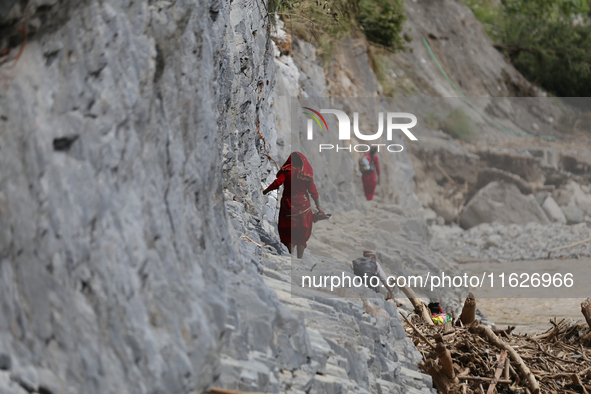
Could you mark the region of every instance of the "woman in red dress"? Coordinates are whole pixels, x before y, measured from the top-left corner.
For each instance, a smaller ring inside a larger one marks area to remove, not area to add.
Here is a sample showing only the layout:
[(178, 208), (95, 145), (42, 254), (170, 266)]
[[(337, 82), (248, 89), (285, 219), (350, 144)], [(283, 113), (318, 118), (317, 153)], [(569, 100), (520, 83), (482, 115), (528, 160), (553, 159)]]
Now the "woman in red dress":
[(370, 147), (370, 151), (365, 154), (369, 161), (372, 171), (367, 172), (362, 175), (362, 180), (365, 194), (368, 201), (372, 200), (375, 194), (376, 187), (380, 182), (380, 170), (379, 161), (377, 155), (377, 147)]
[(263, 191), (265, 195), (284, 184), (284, 188), (280, 207), (278, 229), (281, 242), (286, 245), (292, 255), (295, 244), (297, 251), (297, 257), (301, 259), (312, 231), (313, 217), (309, 196), (313, 199), (317, 210), (321, 211), (316, 187), (313, 180), (313, 171), (311, 166), (304, 155), (299, 152), (293, 152), (277, 174), (277, 178), (268, 188)]

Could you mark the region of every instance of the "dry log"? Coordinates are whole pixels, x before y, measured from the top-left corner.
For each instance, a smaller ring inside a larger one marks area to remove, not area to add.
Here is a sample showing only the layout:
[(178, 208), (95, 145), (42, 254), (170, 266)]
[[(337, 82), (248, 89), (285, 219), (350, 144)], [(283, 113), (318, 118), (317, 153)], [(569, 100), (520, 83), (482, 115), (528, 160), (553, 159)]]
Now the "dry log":
[(452, 381), (455, 377), (454, 369), (453, 367), (453, 363), (450, 350), (444, 345), (442, 336), (438, 333), (435, 337), (436, 343), (435, 353), (436, 353), (442, 368), (442, 372)]
[(443, 335), (447, 335), (451, 334), (455, 332), (455, 328), (454, 328), (452, 323), (450, 322), (445, 322), (443, 328)]
[(487, 394), (493, 394), (495, 388), (497, 383), (498, 382), (505, 367), (505, 362), (507, 354), (506, 350), (502, 350), (500, 355), (497, 367), (495, 373), (494, 378), (491, 382), (488, 389)]
[(581, 382), (579, 377), (577, 374), (573, 374), (570, 376), (571, 380), (576, 387), (582, 390), (583, 394), (588, 394), (588, 393), (585, 387)]
[(433, 378), (433, 384), (440, 394), (447, 394), (456, 393), (458, 389), (458, 383), (457, 379), (452, 380), (447, 377), (442, 371), (442, 367), (440, 365), (436, 364), (434, 360), (427, 360), (419, 365)]
[[(488, 383), (486, 382), (491, 382), (495, 379), (493, 378), (484, 377), (466, 376), (460, 376), (462, 377), (457, 377), (461, 380), (466, 380), (483, 382)], [(498, 379), (500, 380), (497, 380), (497, 383), (507, 384), (511, 384), (513, 382), (510, 380), (502, 379)]]
[(399, 312), (405, 321), (415, 332), (420, 338), (434, 350), (436, 349), (436, 346), (431, 343), (416, 327), (413, 323), (408, 320), (406, 316), (401, 312)]
[(581, 303), (581, 309), (586, 321), (590, 328), (591, 328), (591, 298), (587, 298), (584, 302)]
[(511, 358), (516, 364), (523, 377), (528, 381), (529, 388), (533, 394), (539, 394), (540, 391), (538, 383), (534, 375), (525, 364), (522, 359), (512, 347), (505, 343), (496, 336), (489, 327), (483, 326), (475, 326), (470, 329), (477, 333), (483, 335), (492, 343), (499, 348), (507, 351)]
[(511, 364), (509, 362), (509, 368), (511, 375), (513, 375), (517, 381), (518, 385), (521, 381), (521, 379), (519, 375), (515, 370)]
[(423, 322), (433, 327), (434, 323), (431, 317), (431, 314), (429, 309), (425, 303), (420, 300), (412, 288), (406, 286), (400, 288), (407, 297), (415, 309), (415, 313), (422, 317)]
[(470, 292), (469, 292), (464, 304), (460, 318), (460, 320), (465, 327), (470, 324), (476, 319), (475, 315), (476, 309), (476, 301), (474, 295)]
[(549, 257), (551, 252), (557, 251), (560, 250), (567, 248), (573, 247), (591, 241), (591, 237), (580, 241), (563, 246), (554, 248), (549, 251), (548, 256)]
[(505, 380), (509, 380), (510, 378), (510, 363), (509, 358), (506, 358), (505, 361), (504, 372), (504, 376)]

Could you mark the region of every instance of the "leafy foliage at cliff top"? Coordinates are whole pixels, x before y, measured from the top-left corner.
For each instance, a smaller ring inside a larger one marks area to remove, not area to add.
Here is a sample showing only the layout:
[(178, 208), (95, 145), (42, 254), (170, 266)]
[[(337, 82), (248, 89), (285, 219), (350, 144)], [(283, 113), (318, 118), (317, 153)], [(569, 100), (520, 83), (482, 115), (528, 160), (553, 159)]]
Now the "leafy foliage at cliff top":
[(391, 49), (404, 49), (404, 42), (409, 40), (409, 35), (403, 35), (403, 24), (406, 19), (404, 12), (405, 8), (402, 0), (361, 0), (359, 3), (359, 11), (356, 16), (356, 18), (362, 30), (368, 39), (370, 41)]
[(580, 97), (591, 96), (591, 22), (589, 16), (589, 5), (586, 0), (505, 0), (502, 5), (497, 5), (489, 0), (464, 0), (484, 26), (488, 34), (496, 43), (498, 48), (506, 54), (517, 69), (529, 80), (541, 86), (553, 94), (564, 97)]
[(403, 34), (403, 24), (406, 19), (403, 0), (270, 0), (268, 11), (281, 17), (291, 32), (307, 41), (319, 44), (321, 57), (330, 57), (331, 43), (349, 34), (355, 26), (363, 32), (369, 41), (380, 45), (390, 50), (404, 49), (404, 41), (410, 41), (410, 36)]

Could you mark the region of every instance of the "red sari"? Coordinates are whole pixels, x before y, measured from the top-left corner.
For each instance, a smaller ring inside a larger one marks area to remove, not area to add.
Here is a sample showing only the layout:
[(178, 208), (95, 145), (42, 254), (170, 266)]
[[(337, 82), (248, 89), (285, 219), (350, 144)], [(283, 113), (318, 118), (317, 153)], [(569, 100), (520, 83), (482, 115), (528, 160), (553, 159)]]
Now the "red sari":
[[(307, 241), (310, 237), (312, 231), (313, 217), (309, 195), (313, 198), (318, 198), (318, 193), (313, 180), (313, 171), (311, 166), (303, 154), (294, 151), (290, 156), (277, 174), (277, 178), (268, 188), (269, 191), (278, 189), (284, 183), (284, 188), (280, 207), (278, 227), (280, 239), (283, 244), (290, 244), (307, 246)], [(303, 163), (302, 167), (292, 168), (292, 155), (297, 154), (301, 159)]]
[(371, 166), (376, 170), (361, 175), (365, 194), (368, 201), (372, 200), (375, 194), (375, 190), (377, 185), (377, 181), (376, 172), (379, 177), (380, 173), (379, 161), (377, 155), (371, 156), (369, 152), (364, 155), (369, 159)]

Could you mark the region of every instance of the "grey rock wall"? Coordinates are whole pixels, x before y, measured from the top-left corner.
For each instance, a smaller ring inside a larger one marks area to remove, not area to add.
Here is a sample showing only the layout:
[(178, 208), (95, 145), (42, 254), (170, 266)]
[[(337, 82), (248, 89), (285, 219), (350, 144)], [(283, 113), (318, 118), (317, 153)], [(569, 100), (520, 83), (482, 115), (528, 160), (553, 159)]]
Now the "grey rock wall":
[[(16, 392), (17, 388), (55, 393), (159, 393), (203, 392), (220, 372), (219, 353), (229, 314), (235, 308), (227, 298), (227, 270), (237, 273), (243, 269), (226, 215), (223, 185), (238, 182), (231, 173), (223, 172), (222, 143), (231, 146), (239, 162), (257, 145), (232, 142), (230, 135), (257, 135), (255, 112), (265, 112), (260, 122), (264, 133), (268, 128), (268, 104), (261, 104), (272, 87), (272, 69), (268, 69), (266, 34), (261, 4), (249, 1), (155, 1), (72, 1), (32, 2), (27, 12), (31, 35), (17, 64), (11, 60), (0, 67), (0, 346), (0, 358), (9, 360), (0, 379), (0, 392)], [(20, 2), (9, 16), (18, 22), (24, 8)]]

